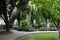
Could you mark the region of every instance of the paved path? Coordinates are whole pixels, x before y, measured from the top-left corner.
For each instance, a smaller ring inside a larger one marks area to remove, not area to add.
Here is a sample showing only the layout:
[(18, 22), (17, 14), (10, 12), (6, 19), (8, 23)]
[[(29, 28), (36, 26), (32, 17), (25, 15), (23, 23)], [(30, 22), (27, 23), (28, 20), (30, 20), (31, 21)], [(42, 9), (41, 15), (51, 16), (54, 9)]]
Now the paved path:
[(45, 33), (48, 32), (46, 33), (51, 32), (59, 32), (57, 31), (41, 31), (29, 32), (25, 32), (19, 31), (21, 32), (14, 30), (12, 30), (12, 33), (4, 34), (6, 35), (0, 35), (0, 40), (15, 40), (20, 37), (28, 34), (39, 33)]

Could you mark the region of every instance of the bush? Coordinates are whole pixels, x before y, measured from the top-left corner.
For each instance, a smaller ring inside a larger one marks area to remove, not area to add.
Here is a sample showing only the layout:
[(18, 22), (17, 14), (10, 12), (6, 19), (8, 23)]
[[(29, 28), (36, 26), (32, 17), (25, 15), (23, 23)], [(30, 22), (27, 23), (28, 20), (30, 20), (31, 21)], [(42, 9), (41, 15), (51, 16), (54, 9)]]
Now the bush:
[(13, 29), (17, 29), (19, 31), (29, 31), (29, 29), (30, 25), (25, 21), (23, 21), (22, 23), (21, 21), (21, 26), (20, 27), (16, 27)]

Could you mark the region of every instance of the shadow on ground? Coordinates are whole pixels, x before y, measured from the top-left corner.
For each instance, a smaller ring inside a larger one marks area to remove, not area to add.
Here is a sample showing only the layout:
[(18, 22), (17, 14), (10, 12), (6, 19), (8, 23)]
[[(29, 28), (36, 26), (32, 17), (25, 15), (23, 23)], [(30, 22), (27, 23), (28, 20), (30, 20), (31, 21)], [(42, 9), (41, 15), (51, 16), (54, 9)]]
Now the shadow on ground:
[(13, 34), (13, 32), (12, 32), (0, 31), (0, 35), (4, 35)]

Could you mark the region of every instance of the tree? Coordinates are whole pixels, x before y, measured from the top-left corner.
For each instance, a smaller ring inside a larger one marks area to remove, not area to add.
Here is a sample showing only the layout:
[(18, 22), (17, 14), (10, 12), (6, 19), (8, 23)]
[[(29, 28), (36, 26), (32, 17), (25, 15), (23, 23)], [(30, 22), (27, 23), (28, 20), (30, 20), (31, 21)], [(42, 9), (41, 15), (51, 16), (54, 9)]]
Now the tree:
[(41, 17), (43, 17), (47, 22), (47, 18), (50, 22), (54, 23), (59, 33), (59, 40), (60, 40), (60, 5), (59, 7), (60, 3), (59, 4), (60, 1), (58, 0), (31, 0), (31, 2), (35, 4), (36, 6), (37, 4), (37, 8), (38, 7), (40, 11), (39, 11), (41, 15)]
[(22, 19), (21, 16), (22, 16), (24, 11), (28, 12), (29, 10), (28, 5), (27, 4), (29, 0), (21, 0), (23, 1), (19, 0), (19, 4), (17, 5), (18, 13), (18, 18), (17, 16), (18, 24), (19, 28), (20, 26), (20, 20)]
[(4, 1), (5, 0), (1, 0), (0, 3), (1, 5), (0, 6), (1, 10), (0, 8), (1, 16), (3, 14), (4, 21), (6, 24), (6, 29), (8, 32), (9, 29), (8, 24), (9, 26), (8, 19), (6, 11), (6, 0)]
[[(3, 18), (6, 25), (6, 31), (10, 31), (9, 30), (12, 25), (14, 21), (16, 16), (15, 15), (11, 16), (13, 13), (11, 13), (15, 10), (13, 10), (15, 7), (21, 7), (28, 3), (28, 0), (23, 1), (25, 0), (7, 0), (3, 1), (5, 0), (0, 0), (0, 9), (1, 7), (0, 12), (1, 14), (0, 15), (2, 15), (2, 19)], [(20, 16), (21, 15), (18, 15), (18, 19)], [(16, 14), (21, 14), (19, 13), (18, 13)], [(16, 3), (19, 2), (18, 4)], [(18, 20), (20, 21), (19, 18)], [(19, 3), (19, 6), (18, 5)]]

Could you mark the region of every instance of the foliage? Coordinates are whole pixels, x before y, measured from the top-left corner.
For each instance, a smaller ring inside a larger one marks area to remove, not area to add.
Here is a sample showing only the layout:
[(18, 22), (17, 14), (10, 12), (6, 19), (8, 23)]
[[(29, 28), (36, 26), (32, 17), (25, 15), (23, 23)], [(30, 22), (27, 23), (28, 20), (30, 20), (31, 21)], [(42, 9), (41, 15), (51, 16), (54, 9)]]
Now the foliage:
[[(11, 12), (13, 12), (15, 7), (16, 7), (20, 8), (25, 6), (28, 2), (30, 0), (11, 0), (5, 1), (7, 0), (3, 1), (5, 0), (0, 0), (0, 15), (4, 15), (1, 17), (3, 18), (6, 25), (6, 29), (8, 32), (11, 26), (12, 26), (15, 19), (16, 18), (14, 13)], [(17, 12), (19, 22), (20, 20), (19, 21), (20, 18), (19, 17), (21, 16), (19, 14), (18, 16), (19, 13)], [(13, 16), (11, 15), (14, 14)], [(18, 3), (17, 4), (17, 2), (18, 2)]]

